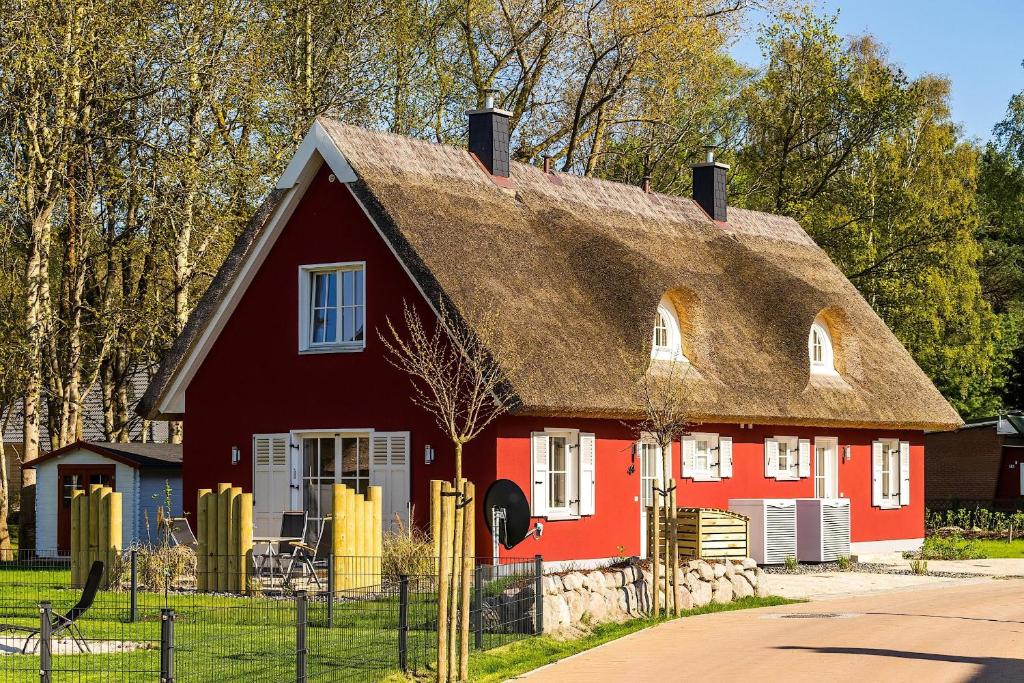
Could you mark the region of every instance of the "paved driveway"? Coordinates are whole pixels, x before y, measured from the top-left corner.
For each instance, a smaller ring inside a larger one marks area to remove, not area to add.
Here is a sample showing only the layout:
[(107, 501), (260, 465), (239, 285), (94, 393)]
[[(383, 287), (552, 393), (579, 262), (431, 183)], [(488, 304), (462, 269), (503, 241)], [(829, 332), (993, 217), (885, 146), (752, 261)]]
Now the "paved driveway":
[(706, 615), (663, 624), (562, 661), (526, 676), (527, 683), (560, 683), (625, 680), (631, 683), (707, 680), (783, 682), (816, 681), (865, 683), (871, 681), (1024, 681), (1024, 580), (1009, 579), (819, 601), (773, 608)]

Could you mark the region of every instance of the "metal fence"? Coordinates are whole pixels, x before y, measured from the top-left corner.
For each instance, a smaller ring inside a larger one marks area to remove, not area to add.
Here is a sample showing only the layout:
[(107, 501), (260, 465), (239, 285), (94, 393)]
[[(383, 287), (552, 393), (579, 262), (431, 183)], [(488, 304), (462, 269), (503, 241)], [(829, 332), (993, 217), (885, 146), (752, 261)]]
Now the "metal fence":
[[(375, 681), (400, 672), (429, 674), (436, 660), (437, 579), (431, 571), (389, 576), (377, 558), (330, 557), (305, 563), (283, 555), (248, 568), (234, 592), (197, 592), (194, 558), (180, 548), (171, 552), (141, 548), (123, 553), (109, 585), (98, 592), (93, 604), (74, 620), (75, 632), (61, 620), (82, 596), (82, 588), (72, 588), (69, 558), (40, 558), (27, 551), (0, 561), (0, 623), (40, 630), (0, 632), (0, 681), (290, 681)], [(477, 564), (470, 616), (471, 646), (481, 651), (542, 632), (541, 563), (539, 558), (503, 559), (501, 565)]]

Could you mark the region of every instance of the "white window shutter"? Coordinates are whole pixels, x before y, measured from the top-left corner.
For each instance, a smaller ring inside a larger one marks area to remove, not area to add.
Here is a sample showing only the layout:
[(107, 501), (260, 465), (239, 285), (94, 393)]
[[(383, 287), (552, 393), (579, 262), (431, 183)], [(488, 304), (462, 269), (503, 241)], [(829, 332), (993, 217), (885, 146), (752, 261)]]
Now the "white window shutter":
[(276, 535), (280, 533), (282, 512), (291, 508), (291, 471), (289, 465), (290, 435), (286, 433), (279, 434), (258, 434), (253, 436), (253, 494), (254, 502), (253, 519), (256, 535)]
[(682, 450), (682, 477), (686, 478), (690, 478), (694, 477), (696, 448), (695, 447), (695, 439), (691, 436), (683, 436), (681, 440)]
[(811, 473), (811, 447), (809, 439), (800, 439), (798, 443), (798, 475), (800, 478), (809, 477)]
[(596, 490), (596, 442), (595, 435), (591, 433), (579, 433), (579, 452), (580, 456), (579, 473), (579, 513), (582, 517), (595, 514)]
[(731, 478), (733, 471), (732, 446), (732, 437), (719, 437), (719, 474), (721, 478)]
[(531, 479), (532, 483), (531, 502), (531, 511), (533, 516), (546, 516), (548, 512), (548, 496), (549, 478), (548, 473), (549, 439), (548, 434), (541, 432), (533, 432), (531, 439)]
[(779, 478), (779, 444), (777, 440), (773, 438), (765, 438), (765, 478)]
[(882, 493), (882, 471), (883, 445), (881, 441), (874, 441), (872, 444), (872, 461), (871, 465), (872, 487), (872, 505), (879, 507), (883, 506)]
[(902, 440), (899, 445), (900, 474), (901, 478), (900, 489), (900, 506), (910, 505), (910, 443)]
[(409, 464), (410, 432), (373, 432), (371, 445), (370, 472), (370, 484), (382, 487), (382, 523), (385, 530), (391, 529), (397, 517), (402, 519), (403, 524), (408, 524), (409, 490)]

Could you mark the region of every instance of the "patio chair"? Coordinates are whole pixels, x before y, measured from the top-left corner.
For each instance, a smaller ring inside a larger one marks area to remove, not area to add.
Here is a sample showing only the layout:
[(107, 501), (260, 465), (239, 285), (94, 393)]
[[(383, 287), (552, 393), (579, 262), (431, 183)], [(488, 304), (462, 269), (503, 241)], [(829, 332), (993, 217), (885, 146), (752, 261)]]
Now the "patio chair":
[[(92, 606), (98, 591), (103, 574), (104, 566), (103, 561), (95, 561), (92, 565), (79, 600), (65, 615), (54, 615), (51, 625), (51, 636), (56, 639), (68, 634), (78, 647), (80, 652), (91, 652), (76, 622)], [(39, 645), (40, 628), (7, 624), (0, 624), (0, 632), (27, 633), (22, 650), (23, 655), (28, 652), (28, 647), (34, 636), (37, 644), (32, 649), (33, 654)]]
[(328, 556), (331, 551), (331, 544), (333, 532), (332, 518), (328, 517), (323, 520), (316, 543), (312, 546), (304, 542), (292, 542), (293, 550), (290, 556), (290, 560), (285, 578), (290, 579), (297, 563), (304, 571), (308, 570), (319, 590), (324, 588), (317, 573), (317, 568), (326, 568), (328, 564)]
[[(268, 552), (263, 558), (260, 568), (260, 574), (268, 570), (272, 578), (278, 570), (285, 572), (285, 567), (291, 568), (291, 556), (294, 551), (291, 541), (279, 541), (277, 544), (276, 553)], [(279, 537), (304, 540), (307, 522), (307, 513), (303, 511), (284, 511), (282, 513)], [(272, 546), (268, 546), (269, 551)]]
[(184, 546), (198, 551), (198, 542), (190, 527), (188, 520), (185, 518), (173, 518), (171, 522), (170, 531), (170, 537), (171, 541), (174, 546)]

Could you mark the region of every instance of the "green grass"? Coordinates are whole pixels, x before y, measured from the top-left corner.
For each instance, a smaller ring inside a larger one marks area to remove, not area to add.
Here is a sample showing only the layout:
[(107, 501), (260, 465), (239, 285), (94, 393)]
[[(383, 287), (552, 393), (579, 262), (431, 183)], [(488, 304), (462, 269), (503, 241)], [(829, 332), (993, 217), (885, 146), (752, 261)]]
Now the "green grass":
[(1024, 558), (1024, 540), (1015, 540), (1011, 542), (1003, 540), (978, 540), (976, 542), (984, 556), (988, 558)]
[[(493, 650), (475, 653), (470, 662), (470, 680), (482, 683), (496, 683), (652, 626), (662, 622), (667, 619), (637, 619), (625, 623), (599, 625), (587, 636), (572, 640), (560, 640), (547, 636), (522, 640)], [(789, 604), (801, 601), (772, 596), (763, 598), (745, 598), (726, 604), (712, 604), (684, 612), (684, 617), (712, 613)]]

